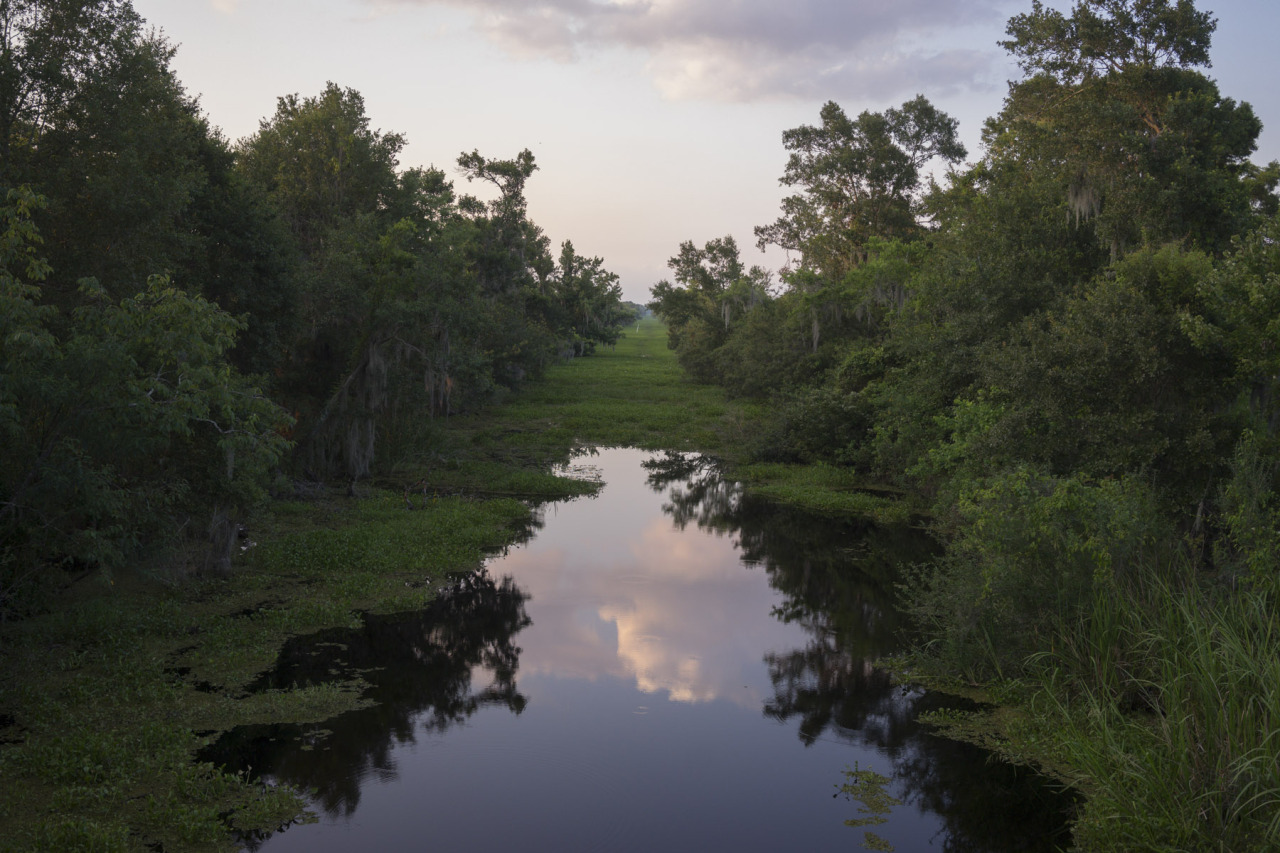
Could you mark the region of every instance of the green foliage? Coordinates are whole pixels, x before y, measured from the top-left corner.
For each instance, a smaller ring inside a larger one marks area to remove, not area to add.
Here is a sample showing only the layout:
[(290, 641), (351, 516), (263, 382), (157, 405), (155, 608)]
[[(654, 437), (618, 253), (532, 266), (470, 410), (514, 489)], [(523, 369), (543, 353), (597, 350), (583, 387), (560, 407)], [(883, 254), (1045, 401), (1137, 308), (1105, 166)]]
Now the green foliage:
[(770, 429), (760, 437), (756, 456), (765, 461), (793, 461), (802, 462), (825, 461), (849, 462), (850, 451), (860, 444), (869, 425), (868, 413), (863, 399), (837, 387), (815, 386), (791, 392), (780, 392), (773, 397), (777, 413)]
[[(699, 374), (712, 377), (735, 397), (765, 399), (794, 387), (812, 373), (812, 360), (805, 345), (803, 330), (797, 326), (786, 297), (776, 299), (766, 299), (753, 306), (735, 323), (726, 339), (712, 352), (703, 356), (709, 359)], [(690, 361), (697, 347), (691, 342), (679, 350), (683, 355), (682, 364)]]
[(852, 121), (834, 101), (822, 106), (820, 127), (805, 125), (783, 132), (783, 145), (791, 152), (781, 183), (802, 188), (801, 193), (783, 200), (783, 215), (774, 224), (755, 229), (761, 247), (772, 244), (801, 254), (800, 267), (836, 281), (866, 259), (868, 241), (873, 238), (907, 237), (919, 232), (913, 209), (913, 196), (919, 185), (919, 170), (935, 157), (954, 164), (967, 155), (956, 137), (957, 122), (934, 107), (925, 97), (921, 96), (880, 114), (865, 111)]
[(86, 303), (65, 318), (43, 301), (39, 283), (49, 268), (34, 252), (40, 238), (27, 217), (39, 201), (27, 191), (11, 191), (4, 219), (8, 226), (0, 242), (0, 296), (7, 310), (1, 331), (0, 432), (7, 448), (0, 462), (0, 527), (5, 545), (0, 557), (0, 616), (24, 608), (23, 590), (60, 563), (114, 570), (136, 555), (139, 546), (169, 540), (196, 516), (224, 516), (261, 498), (263, 481), (288, 446), (279, 433), (288, 418), (225, 361), (241, 323), (207, 302), (172, 287), (164, 277), (152, 277), (145, 292), (114, 303), (89, 279), (80, 286)]
[(30, 151), (47, 131), (57, 126), (72, 105), (85, 96), (85, 91), (123, 62), (138, 37), (141, 21), (127, 1), (87, 2), (80, 0), (10, 0), (0, 7), (0, 116), (0, 187), (8, 189), (20, 182), (9, 172)]
[[(1280, 745), (1276, 738), (1280, 705), (1280, 628), (1271, 598), (1257, 593), (1236, 594), (1207, 603), (1202, 592), (1179, 578), (1172, 582), (1147, 578), (1115, 595), (1097, 597), (1077, 628), (1062, 635), (1056, 652), (1040, 662), (1060, 691), (1042, 707), (1075, 769), (1087, 778), (1089, 797), (1074, 832), (1077, 844), (1093, 850), (1174, 849), (1263, 850), (1280, 844)], [(1133, 714), (1134, 705), (1149, 713)]]
[(173, 267), (173, 274), (191, 289), (245, 323), (229, 356), (243, 373), (262, 375), (268, 383), (287, 361), (286, 354), (298, 335), (298, 282), (296, 252), (288, 227), (266, 195), (236, 168), (235, 155), (223, 140), (211, 134), (200, 140), (197, 156), (206, 181), (193, 195), (186, 217), (189, 228), (203, 239), (191, 240), (186, 255)]
[(652, 289), (652, 299), (648, 307), (662, 317), (667, 326), (669, 347), (675, 350), (682, 366), (700, 382), (723, 381), (734, 373), (733, 354), (724, 348), (727, 341), (745, 336), (734, 329), (748, 323), (754, 330), (760, 330), (761, 311), (767, 311), (772, 302), (769, 290), (771, 275), (760, 267), (744, 268), (740, 260), (738, 247), (732, 236), (711, 240), (700, 250), (690, 240), (681, 244), (679, 253), (668, 261), (676, 282), (660, 281)]
[(144, 32), (142, 22), (128, 2), (53, 0), (39, 3), (6, 3), (2, 78), (7, 81), (0, 99), (0, 128), (4, 150), (0, 189), (29, 185), (49, 201), (36, 220), (46, 240), (45, 253), (53, 269), (46, 298), (66, 311), (80, 302), (74, 282), (92, 275), (116, 299), (137, 293), (150, 274), (170, 272), (180, 276), (191, 269), (192, 256), (206, 249), (205, 236), (191, 228), (193, 211), (208, 184), (206, 153), (219, 144), (169, 68), (174, 49), (157, 34)]
[(1194, 298), (1196, 281), (1211, 274), (1212, 264), (1202, 255), (1169, 247), (1133, 253), (1109, 274), (1090, 283), (1081, 295), (1065, 300), (1060, 310), (1032, 316), (1016, 326), (1008, 338), (985, 351), (980, 375), (1003, 414), (986, 439), (988, 455), (993, 461), (1015, 459), (1044, 465), (1056, 473), (1083, 472), (1092, 476), (1118, 476), (1128, 472), (1150, 472), (1165, 489), (1176, 490), (1183, 501), (1198, 500), (1217, 468), (1231, 424), (1217, 415), (1237, 393), (1228, 382), (1230, 366), (1220, 353), (1196, 348), (1182, 331), (1180, 317)]
[[(891, 780), (873, 771), (860, 769), (856, 763), (853, 769), (845, 771), (846, 781), (838, 788), (847, 798), (860, 804), (859, 813), (866, 816), (845, 820), (846, 826), (859, 827), (880, 825), (887, 822), (887, 816), (895, 807), (903, 805), (902, 801), (890, 795), (886, 789)], [(864, 836), (863, 847), (869, 850), (883, 850), (892, 851), (893, 847), (869, 830)]]
[(552, 276), (552, 291), (543, 312), (547, 314), (556, 313), (553, 319), (554, 326), (571, 333), (570, 345), (574, 355), (586, 355), (598, 344), (615, 345), (620, 335), (619, 327), (622, 321), (632, 319), (632, 314), (623, 311), (618, 276), (604, 269), (601, 257), (585, 258), (577, 254), (571, 242), (564, 241), (557, 267)]
[(758, 462), (735, 468), (735, 473), (742, 477), (751, 493), (814, 513), (869, 519), (886, 526), (907, 523), (917, 516), (919, 507), (906, 496), (888, 489), (867, 488), (863, 477), (850, 469), (819, 463), (800, 465)]
[(52, 850), (75, 851), (79, 853), (126, 853), (134, 848), (130, 845), (128, 826), (66, 817), (54, 817), (44, 822), (22, 837), (9, 839), (3, 843), (5, 851), (31, 851)]
[(314, 254), (326, 232), (341, 222), (389, 203), (396, 193), (396, 159), (406, 140), (401, 135), (371, 130), (361, 94), (352, 89), (342, 89), (330, 81), (319, 96), (308, 98), (291, 95), (279, 97), (275, 115), (262, 121), (258, 132), (241, 143), (240, 167), (246, 177), (269, 193), (305, 251)]
[[(339, 572), (370, 576), (369, 581), (394, 573), (419, 573), (464, 570), (482, 549), (495, 540), (494, 530), (508, 529), (528, 516), (528, 509), (514, 499), (494, 500), (475, 506), (457, 498), (434, 498), (428, 501), (426, 515), (415, 515), (406, 510), (404, 499), (394, 494), (383, 494), (359, 503), (348, 525), (336, 530), (310, 529), (262, 544), (253, 558), (257, 566), (273, 574), (326, 578)], [(448, 535), (431, 535), (431, 531), (449, 531)]]
[(1256, 588), (1274, 595), (1280, 592), (1280, 502), (1276, 494), (1277, 456), (1273, 441), (1265, 441), (1252, 431), (1246, 431), (1239, 441), (1231, 458), (1230, 477), (1223, 482), (1217, 497), (1218, 521), (1224, 529), (1225, 536), (1213, 542), (1215, 563), (1222, 572), (1230, 577), (1243, 576)]
[(1115, 257), (1144, 242), (1183, 239), (1196, 247), (1220, 253), (1234, 234), (1247, 227), (1252, 214), (1253, 170), (1246, 164), (1262, 127), (1249, 106), (1221, 97), (1214, 83), (1192, 67), (1206, 64), (1214, 22), (1188, 0), (1149, 2), (1091, 0), (1077, 4), (1070, 19), (1037, 3), (1033, 12), (1011, 20), (1009, 46), (1034, 75), (1013, 85), (1002, 113), (986, 129), (990, 159), (1039, 157), (1050, 165), (1075, 220), (1093, 220), (1093, 230)]
[(552, 359), (589, 354), (597, 344), (615, 343), (619, 326), (633, 316), (622, 310), (618, 281), (599, 258), (582, 257), (566, 240), (557, 265), (539, 228), (528, 219), (524, 188), (538, 166), (528, 149), (510, 160), (492, 160), (474, 151), (457, 162), (466, 179), (492, 183), (499, 196), (487, 205), (469, 197), (458, 198), (443, 172), (434, 168), (397, 171), (397, 156), (406, 141), (400, 135), (372, 130), (360, 93), (331, 84), (316, 98), (281, 97), (275, 114), (240, 146), (237, 167), (248, 187), (264, 194), (281, 211), (303, 256), (297, 273), (298, 323), (281, 328), (298, 330), (275, 386), (282, 399), (299, 415), (299, 461), (304, 474), (363, 479), (400, 463), (379, 450), (412, 456), (417, 442), (432, 439), (431, 420), (474, 407), (540, 373)]
[(1107, 595), (1156, 563), (1168, 547), (1170, 532), (1148, 488), (1135, 479), (1093, 481), (1081, 475), (1056, 479), (1023, 467), (972, 483), (961, 491), (958, 504), (959, 534), (936, 565), (919, 570), (910, 588), (913, 614), (927, 629), (936, 654), (958, 670), (985, 676), (1018, 674), (1027, 659), (1060, 624), (1075, 620), (1097, 595)]
[(1280, 355), (1272, 343), (1280, 330), (1280, 216), (1273, 215), (1262, 221), (1257, 228), (1236, 239), (1232, 250), (1213, 271), (1192, 282), (1197, 294), (1194, 302), (1180, 317), (1185, 332), (1199, 350), (1207, 354), (1228, 353), (1235, 369), (1231, 384), (1250, 396), (1250, 407), (1257, 416), (1270, 421), (1274, 419), (1276, 408), (1276, 376), (1280, 374)]
[(980, 391), (975, 400), (958, 399), (951, 408), (933, 419), (942, 437), (909, 472), (921, 483), (945, 490), (939, 501), (940, 506), (954, 506), (958, 499), (957, 489), (978, 480), (987, 472), (1011, 461), (1009, 455), (998, 453), (992, 432), (1000, 423), (1006, 412), (1001, 406), (991, 400), (989, 395)]
[(170, 274), (188, 292), (202, 296), (247, 322), (231, 358), (242, 369), (263, 374), (278, 367), (294, 321), (290, 245), (275, 214), (255, 191), (233, 174), (233, 154), (184, 91), (169, 66), (176, 50), (154, 31), (147, 31), (130, 3), (118, 0), (5, 2), (0, 15), (0, 192), (27, 185), (47, 200), (34, 219), (45, 239), (43, 254), (51, 264), (43, 299), (67, 313), (86, 302), (75, 282), (93, 276), (111, 298), (122, 299), (139, 292), (151, 274)]
[(1218, 23), (1206, 12), (1198, 11), (1191, 0), (1084, 0), (1075, 4), (1070, 16), (1044, 6), (1039, 0), (1033, 0), (1033, 12), (1014, 16), (1008, 23), (1009, 40), (1001, 44), (1018, 58), (1023, 70), (1030, 74), (1046, 73), (1073, 84), (1129, 68), (1208, 66), (1211, 36)]

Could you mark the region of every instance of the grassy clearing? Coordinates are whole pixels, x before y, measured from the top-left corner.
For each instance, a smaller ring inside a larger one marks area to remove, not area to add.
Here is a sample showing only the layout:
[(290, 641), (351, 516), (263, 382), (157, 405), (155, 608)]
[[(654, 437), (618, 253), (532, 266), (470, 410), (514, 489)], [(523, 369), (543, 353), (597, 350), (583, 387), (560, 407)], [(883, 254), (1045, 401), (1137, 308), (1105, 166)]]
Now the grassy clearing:
[(736, 467), (733, 474), (743, 480), (749, 490), (761, 496), (818, 513), (869, 518), (881, 524), (900, 524), (909, 522), (916, 513), (911, 502), (898, 492), (888, 489), (868, 487), (861, 476), (850, 469), (821, 464), (807, 465), (786, 465), (771, 463), (757, 463)]
[(459, 452), (483, 453), (507, 461), (558, 461), (567, 448), (585, 444), (683, 450), (722, 451), (740, 439), (745, 417), (742, 407), (729, 402), (719, 387), (696, 384), (685, 378), (672, 353), (667, 349), (665, 327), (651, 318), (632, 330), (612, 349), (603, 349), (594, 356), (553, 367), (546, 377), (500, 407), (477, 416), (457, 419), (449, 431)]
[[(0, 851), (226, 850), (232, 846), (227, 828), (266, 831), (302, 816), (303, 801), (289, 790), (263, 787), (194, 762), (194, 753), (221, 732), (244, 723), (320, 722), (361, 704), (362, 683), (358, 677), (295, 690), (248, 693), (245, 686), (272, 665), (288, 636), (357, 623), (360, 613), (419, 610), (432, 598), (433, 578), (476, 567), (484, 552), (518, 539), (531, 511), (516, 498), (555, 499), (591, 493), (599, 484), (551, 475), (551, 466), (568, 461), (575, 447), (597, 445), (707, 451), (732, 459), (753, 437), (758, 410), (726, 399), (721, 389), (687, 381), (665, 343), (665, 328), (648, 320), (611, 350), (553, 368), (545, 379), (493, 410), (441, 424), (430, 453), (405, 454), (360, 501), (333, 494), (307, 501), (275, 500), (255, 521), (249, 537), (258, 544), (242, 553), (230, 577), (169, 583), (143, 573), (81, 580), (64, 595), (57, 611), (0, 629)], [(863, 491), (848, 475), (831, 468), (771, 465), (742, 468), (751, 489), (813, 509), (902, 518), (897, 501)]]

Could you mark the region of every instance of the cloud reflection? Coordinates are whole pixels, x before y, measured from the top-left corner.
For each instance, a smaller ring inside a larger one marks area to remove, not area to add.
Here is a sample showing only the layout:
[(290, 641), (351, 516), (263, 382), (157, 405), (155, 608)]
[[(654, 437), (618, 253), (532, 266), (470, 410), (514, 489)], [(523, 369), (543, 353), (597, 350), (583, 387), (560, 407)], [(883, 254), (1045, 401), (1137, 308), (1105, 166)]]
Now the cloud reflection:
[[(521, 635), (523, 674), (592, 680), (607, 676), (632, 681), (641, 692), (664, 695), (673, 702), (698, 703), (722, 699), (757, 710), (772, 689), (760, 665), (762, 648), (788, 648), (804, 641), (801, 627), (782, 624), (769, 615), (777, 597), (760, 576), (742, 565), (740, 552), (730, 538), (700, 531), (676, 529), (668, 517), (649, 517), (635, 536), (590, 540), (584, 548), (539, 547), (539, 540), (488, 566), (497, 575), (513, 574), (530, 594), (533, 626)], [(591, 528), (589, 515), (580, 522)]]

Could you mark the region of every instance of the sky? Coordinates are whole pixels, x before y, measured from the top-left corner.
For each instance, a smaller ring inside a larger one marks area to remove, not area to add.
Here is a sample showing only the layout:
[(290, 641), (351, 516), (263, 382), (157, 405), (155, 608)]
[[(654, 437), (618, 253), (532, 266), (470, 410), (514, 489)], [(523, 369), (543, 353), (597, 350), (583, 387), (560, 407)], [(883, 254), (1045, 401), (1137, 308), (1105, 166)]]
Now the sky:
[[(703, 242), (729, 234), (738, 241), (744, 262), (777, 269), (786, 259), (779, 251), (758, 252), (752, 227), (774, 222), (786, 190), (778, 182), (788, 157), (780, 138), (785, 129), (818, 122), (821, 105), (833, 99), (850, 115), (897, 106), (921, 93), (957, 120), (971, 160), (979, 155), (982, 121), (999, 111), (1009, 81), (1021, 73), (999, 45), (1008, 17), (1030, 9), (1031, 0), (134, 0), (134, 8), (178, 48), (173, 68), (214, 125), (232, 142), (254, 133), (284, 94), (317, 95), (329, 81), (361, 92), (373, 127), (407, 136), (401, 167), (434, 165), (454, 177), (458, 192), (485, 193), (455, 173), (458, 154), (476, 150), (489, 159), (508, 159), (528, 147), (540, 168), (527, 185), (530, 216), (556, 245), (570, 239), (580, 255), (600, 256), (621, 281), (625, 298), (644, 303), (682, 241)], [(1280, 160), (1280, 91), (1274, 34), (1280, 31), (1280, 3), (1275, 0), (1197, 0), (1218, 19), (1209, 73), (1225, 96), (1250, 103), (1265, 126), (1254, 161)], [(1067, 0), (1046, 3), (1066, 10)]]

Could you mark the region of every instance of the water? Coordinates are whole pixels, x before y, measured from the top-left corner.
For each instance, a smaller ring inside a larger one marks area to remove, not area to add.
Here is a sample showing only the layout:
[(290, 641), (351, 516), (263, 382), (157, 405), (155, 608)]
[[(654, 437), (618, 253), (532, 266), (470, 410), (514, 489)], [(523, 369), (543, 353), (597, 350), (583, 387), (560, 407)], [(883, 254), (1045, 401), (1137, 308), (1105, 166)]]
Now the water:
[(887, 791), (903, 802), (872, 830), (899, 851), (1047, 851), (1069, 842), (1065, 824), (1073, 799), (1030, 772), (992, 761), (984, 751), (933, 736), (912, 721), (919, 711), (957, 705), (946, 696), (895, 686), (869, 662), (900, 647), (903, 626), (892, 599), (898, 564), (927, 557), (933, 545), (921, 532), (815, 518), (747, 498), (703, 459), (614, 449), (584, 459), (607, 484), (599, 497), (548, 506), (533, 540), (489, 561), (483, 573), (459, 580), (424, 613), (368, 618), (362, 630), (330, 632), (293, 641), (261, 686), (313, 683), (350, 669), (366, 670), (375, 706), (311, 727), (243, 727), (218, 740), (204, 757), (312, 792), (317, 821), (246, 843), (268, 851), (417, 850), (703, 851), (857, 850), (867, 831), (844, 823), (866, 815), (839, 788), (854, 765), (892, 778)]

